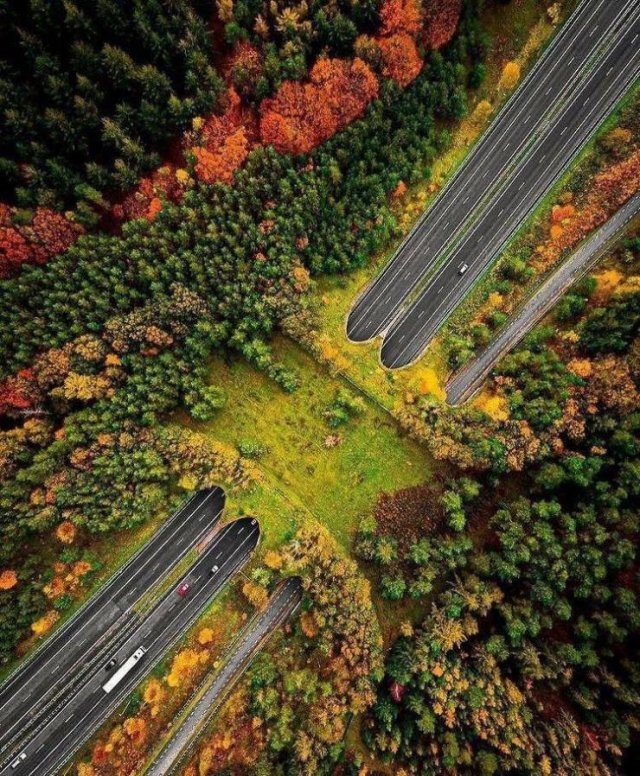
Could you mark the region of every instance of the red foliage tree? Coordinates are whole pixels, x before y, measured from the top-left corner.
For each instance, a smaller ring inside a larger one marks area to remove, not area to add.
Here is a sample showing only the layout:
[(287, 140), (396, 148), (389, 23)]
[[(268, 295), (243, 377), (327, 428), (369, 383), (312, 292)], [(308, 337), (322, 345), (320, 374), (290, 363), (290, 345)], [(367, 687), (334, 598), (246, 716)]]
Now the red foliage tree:
[(16, 228), (2, 226), (0, 229), (0, 278), (9, 278), (18, 272), (23, 263), (34, 263), (34, 256), (33, 251), (28, 243)]
[(8, 205), (0, 202), (0, 227), (8, 227), (12, 225), (11, 209)]
[(23, 369), (16, 375), (9, 378), (0, 385), (0, 416), (10, 414), (16, 411), (32, 408), (38, 397), (38, 390), (35, 383), (35, 377), (32, 369)]
[(380, 35), (383, 36), (393, 35), (399, 33), (405, 33), (409, 35), (416, 36), (420, 31), (422, 27), (422, 11), (418, 0), (385, 0), (380, 11), (381, 24)]
[(401, 86), (405, 87), (417, 77), (424, 63), (420, 57), (413, 38), (403, 32), (389, 37), (379, 39), (378, 44), (382, 53), (383, 65), (382, 71), (384, 75), (393, 79)]
[(183, 190), (176, 177), (176, 168), (170, 164), (166, 164), (156, 170), (150, 175), (140, 180), (136, 189), (125, 196), (120, 203), (113, 206), (111, 213), (118, 222), (142, 218), (152, 221), (161, 209), (164, 202), (169, 201), (178, 202), (182, 196)]
[(23, 227), (22, 232), (31, 242), (37, 263), (45, 263), (53, 256), (63, 252), (73, 245), (79, 236), (84, 233), (84, 229), (79, 225), (61, 214), (46, 208), (37, 208), (30, 226)]
[(452, 38), (456, 31), (460, 16), (462, 5), (462, 0), (425, 0), (424, 9), (424, 32), (423, 41), (426, 46), (432, 49), (439, 49), (446, 45)]
[(82, 227), (65, 216), (47, 208), (37, 208), (30, 224), (13, 225), (12, 220), (12, 210), (3, 204), (0, 208), (0, 277), (7, 278), (17, 274), (23, 264), (46, 263), (51, 257), (68, 249), (84, 231)]
[(369, 102), (378, 95), (378, 82), (372, 70), (358, 57), (351, 62), (337, 59), (322, 58), (317, 61), (310, 73), (310, 81), (306, 83), (286, 81), (274, 96), (263, 101), (261, 108), (260, 130), (262, 141), (285, 153), (306, 153), (361, 116)]

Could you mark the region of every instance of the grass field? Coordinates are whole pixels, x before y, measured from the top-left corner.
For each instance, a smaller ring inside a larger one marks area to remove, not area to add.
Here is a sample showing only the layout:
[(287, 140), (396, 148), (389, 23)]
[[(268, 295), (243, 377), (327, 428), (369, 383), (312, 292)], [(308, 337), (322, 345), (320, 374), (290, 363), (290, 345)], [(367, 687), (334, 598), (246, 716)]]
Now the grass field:
[[(296, 345), (281, 338), (275, 345), (277, 357), (300, 376), (300, 388), (290, 394), (241, 359), (228, 364), (216, 359), (211, 366), (211, 382), (223, 387), (229, 397), (227, 405), (212, 422), (195, 426), (218, 440), (235, 446), (259, 448), (263, 451), (255, 461), (265, 480), (247, 492), (229, 493), (227, 515), (254, 514), (262, 521), (264, 546), (278, 545), (297, 524), (312, 517), (328, 528), (346, 549), (361, 516), (371, 512), (381, 491), (390, 491), (424, 482), (432, 475), (432, 464), (424, 450), (401, 434), (392, 418), (374, 403), (365, 402), (363, 413), (336, 429), (329, 427), (325, 413), (345, 384), (340, 378), (331, 376)], [(334, 447), (327, 447), (325, 441), (332, 435), (338, 435), (341, 441)]]

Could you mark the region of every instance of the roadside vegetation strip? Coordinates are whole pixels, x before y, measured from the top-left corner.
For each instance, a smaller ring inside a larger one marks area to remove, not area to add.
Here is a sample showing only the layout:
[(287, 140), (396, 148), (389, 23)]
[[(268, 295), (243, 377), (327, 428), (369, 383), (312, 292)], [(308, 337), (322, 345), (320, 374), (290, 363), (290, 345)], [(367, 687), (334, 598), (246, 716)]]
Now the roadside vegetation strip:
[(503, 328), (499, 330), (493, 340), (484, 351), (470, 361), (453, 375), (447, 383), (447, 403), (456, 406), (463, 404), (474, 396), (499, 359), (515, 347), (538, 322), (546, 315), (571, 285), (585, 275), (617, 241), (627, 229), (631, 221), (640, 215), (640, 191), (597, 230), (589, 236), (567, 260), (541, 280), (530, 296), (513, 314)]
[(209, 674), (169, 731), (168, 736), (162, 740), (151, 755), (148, 764), (140, 776), (159, 776), (174, 772), (178, 765), (184, 761), (198, 741), (201, 734), (258, 652), (277, 628), (292, 615), (301, 603), (303, 593), (302, 578), (295, 576), (284, 579), (271, 596), (265, 607), (256, 613), (234, 640), (222, 660), (223, 664), (219, 671)]

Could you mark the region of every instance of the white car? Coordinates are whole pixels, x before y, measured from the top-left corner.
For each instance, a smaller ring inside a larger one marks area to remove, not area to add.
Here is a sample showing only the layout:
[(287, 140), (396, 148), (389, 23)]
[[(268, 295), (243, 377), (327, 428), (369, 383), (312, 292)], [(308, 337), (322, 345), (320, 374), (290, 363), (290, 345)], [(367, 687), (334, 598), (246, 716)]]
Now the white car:
[(17, 758), (11, 763), (11, 768), (14, 769), (18, 767), (26, 758), (27, 756), (26, 752), (23, 751), (23, 752), (19, 754)]
[(468, 264), (464, 263), (459, 267), (458, 273), (460, 276), (464, 275), (468, 268)]

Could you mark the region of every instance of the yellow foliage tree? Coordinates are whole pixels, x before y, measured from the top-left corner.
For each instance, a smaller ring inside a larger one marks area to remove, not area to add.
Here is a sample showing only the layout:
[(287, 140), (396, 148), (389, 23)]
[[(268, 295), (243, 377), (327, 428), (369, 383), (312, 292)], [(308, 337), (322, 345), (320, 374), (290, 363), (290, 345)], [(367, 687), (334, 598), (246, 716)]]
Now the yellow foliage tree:
[(281, 555), (277, 552), (273, 550), (269, 550), (265, 555), (264, 560), (265, 565), (269, 568), (274, 570), (278, 570), (282, 568), (283, 562)]
[(504, 396), (485, 394), (481, 394), (476, 401), (476, 406), (488, 415), (492, 420), (499, 421), (509, 420), (509, 405)]
[(41, 636), (47, 633), (59, 619), (59, 614), (55, 610), (51, 610), (44, 615), (44, 616), (32, 623), (31, 629), (35, 636)]
[(587, 378), (591, 376), (593, 369), (592, 362), (588, 359), (580, 359), (576, 358), (571, 360), (567, 365), (567, 368), (576, 375), (582, 378)]
[(202, 656), (208, 657), (208, 653), (190, 649), (186, 649), (179, 652), (173, 659), (171, 670), (166, 679), (167, 683), (170, 687), (175, 688), (187, 682), (192, 680), (198, 667), (202, 661)]
[(505, 66), (502, 72), (499, 82), (499, 88), (503, 90), (510, 90), (514, 88), (520, 79), (521, 73), (520, 65), (516, 62), (510, 60)]
[(600, 298), (609, 296), (617, 287), (623, 279), (623, 275), (618, 271), (614, 269), (605, 270), (595, 276), (597, 283), (597, 296)]
[(422, 395), (432, 395), (441, 401), (445, 399), (445, 391), (434, 369), (432, 368), (428, 368), (421, 371), (419, 375), (418, 392)]
[(198, 637), (198, 643), (203, 646), (207, 645), (213, 640), (214, 634), (213, 630), (209, 627), (205, 627), (200, 630)]
[(159, 680), (152, 678), (148, 683), (145, 689), (143, 696), (145, 703), (153, 705), (162, 701), (165, 695), (165, 692)]
[(259, 609), (266, 605), (268, 598), (268, 593), (265, 588), (252, 581), (248, 581), (242, 586), (243, 593), (249, 602), (255, 607)]
[(480, 126), (484, 125), (491, 115), (493, 111), (493, 108), (491, 104), (488, 100), (481, 100), (476, 106), (472, 115), (472, 121), (476, 126)]

